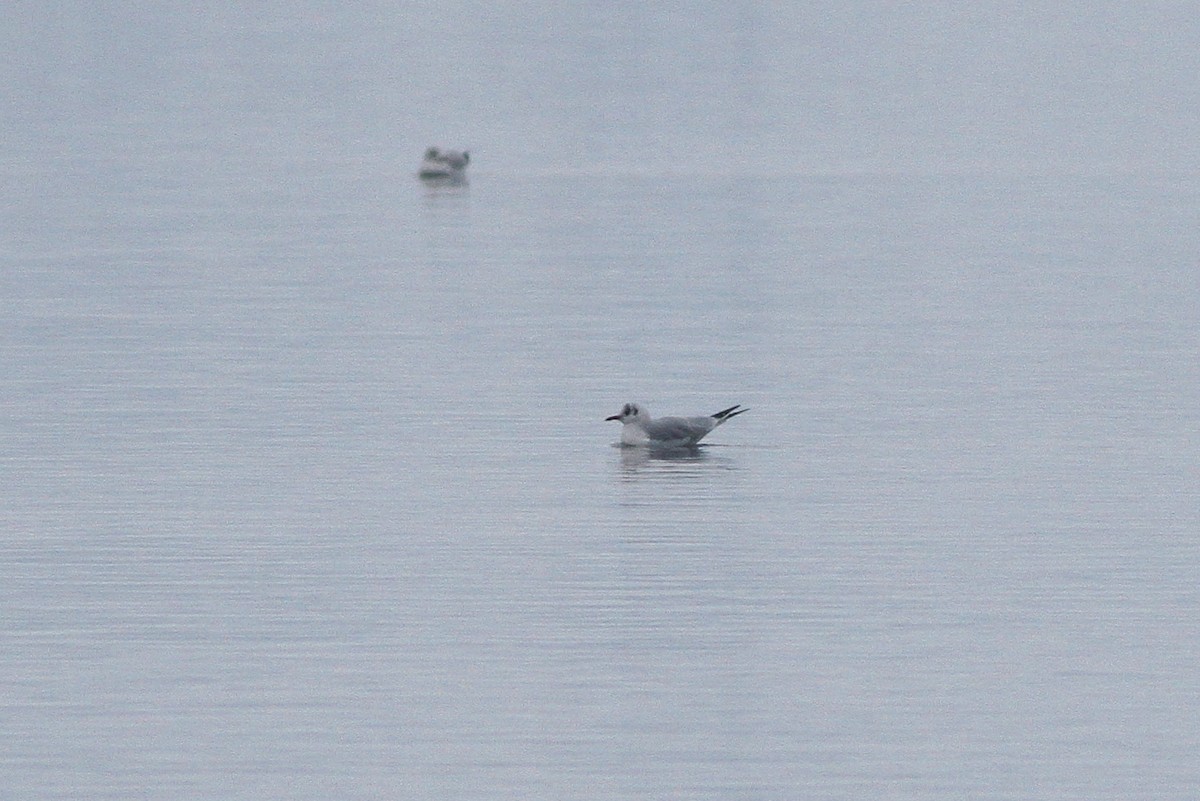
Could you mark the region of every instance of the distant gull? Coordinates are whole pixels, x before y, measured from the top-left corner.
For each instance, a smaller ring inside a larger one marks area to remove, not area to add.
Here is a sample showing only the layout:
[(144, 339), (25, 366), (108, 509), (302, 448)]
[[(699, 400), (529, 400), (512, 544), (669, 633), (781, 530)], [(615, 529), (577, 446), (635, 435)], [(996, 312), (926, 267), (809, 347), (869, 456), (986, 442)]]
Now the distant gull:
[(436, 147), (430, 147), (426, 151), (418, 173), (419, 177), (423, 179), (443, 179), (460, 180), (465, 177), (465, 169), (470, 159), (468, 151), (442, 150)]
[(714, 429), (726, 421), (748, 410), (736, 405), (708, 416), (652, 418), (643, 406), (635, 403), (626, 403), (619, 414), (608, 417), (605, 421), (618, 421), (623, 424), (621, 443), (628, 446), (649, 446), (657, 448), (684, 448), (694, 446)]

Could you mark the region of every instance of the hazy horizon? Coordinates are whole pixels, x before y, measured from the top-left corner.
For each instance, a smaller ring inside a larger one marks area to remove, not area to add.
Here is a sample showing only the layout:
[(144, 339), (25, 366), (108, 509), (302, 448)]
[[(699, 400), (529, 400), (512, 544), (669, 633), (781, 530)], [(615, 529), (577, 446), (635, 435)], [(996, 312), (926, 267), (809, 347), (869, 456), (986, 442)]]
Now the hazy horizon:
[[(87, 156), (94, 126), (127, 134), (131, 150), (149, 159), (163, 138), (188, 141), (197, 157), (299, 160), (330, 157), (412, 166), (428, 143), (473, 150), (476, 171), (821, 172), (1014, 172), (1193, 171), (1200, 167), (1200, 104), (1194, 80), (1200, 60), (1200, 23), (1185, 5), (985, 3), (959, 7), (828, 3), (779, 6), (750, 2), (695, 4), (666, 11), (641, 3), (493, 7), (487, 3), (332, 5), (315, 3), (203, 7), (99, 3), (58, 9), (30, 4), (0, 10), (8, 149)], [(218, 113), (232, 123), (223, 136), (196, 136), (203, 120)]]

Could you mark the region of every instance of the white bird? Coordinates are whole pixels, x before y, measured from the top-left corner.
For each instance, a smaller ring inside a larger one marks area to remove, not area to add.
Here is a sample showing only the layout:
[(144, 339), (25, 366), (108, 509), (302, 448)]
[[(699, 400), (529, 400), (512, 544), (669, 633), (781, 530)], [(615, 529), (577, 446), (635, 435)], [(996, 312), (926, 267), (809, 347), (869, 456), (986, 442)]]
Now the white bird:
[(464, 176), (466, 167), (470, 159), (468, 150), (460, 152), (452, 150), (442, 151), (435, 147), (431, 147), (426, 150), (418, 174), (421, 179), (456, 179), (461, 180)]
[(714, 429), (726, 421), (748, 410), (736, 405), (708, 416), (652, 418), (643, 406), (635, 403), (626, 403), (619, 414), (608, 417), (605, 421), (618, 421), (623, 424), (621, 443), (628, 446), (650, 446), (658, 448), (687, 448), (695, 445)]

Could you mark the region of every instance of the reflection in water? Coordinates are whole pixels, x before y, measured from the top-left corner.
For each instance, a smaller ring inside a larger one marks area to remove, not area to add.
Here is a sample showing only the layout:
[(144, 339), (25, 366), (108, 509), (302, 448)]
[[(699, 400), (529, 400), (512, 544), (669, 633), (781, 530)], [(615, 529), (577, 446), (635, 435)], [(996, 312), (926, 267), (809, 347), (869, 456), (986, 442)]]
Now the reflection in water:
[(435, 194), (440, 191), (451, 190), (463, 190), (468, 186), (468, 182), (464, 175), (446, 175), (429, 177), (422, 176), (421, 181), (422, 186), (429, 190), (429, 194)]
[(724, 457), (716, 457), (710, 454), (710, 445), (699, 445), (671, 448), (657, 448), (642, 446), (623, 446), (618, 444), (622, 473), (628, 477), (641, 473), (671, 475), (699, 475), (708, 473), (713, 469), (733, 469), (732, 460)]
[(465, 179), (460, 180), (448, 179), (432, 179), (420, 181), (426, 206), (430, 208), (436, 208), (444, 204), (458, 204), (469, 195), (469, 185)]
[[(622, 512), (612, 521), (623, 542), (692, 544), (705, 549), (714, 537), (719, 540), (744, 502), (744, 482), (740, 479), (741, 467), (734, 458), (723, 454), (724, 446), (697, 445), (685, 448), (663, 449), (634, 446), (619, 447), (620, 459), (616, 473), (612, 504)], [(667, 574), (675, 569), (659, 565)]]

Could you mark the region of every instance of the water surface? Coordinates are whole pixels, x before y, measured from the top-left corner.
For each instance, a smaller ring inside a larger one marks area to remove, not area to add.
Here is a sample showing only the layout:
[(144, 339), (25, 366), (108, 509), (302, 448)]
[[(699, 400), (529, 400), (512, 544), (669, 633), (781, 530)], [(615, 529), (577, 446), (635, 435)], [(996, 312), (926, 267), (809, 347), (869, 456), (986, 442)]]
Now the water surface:
[[(180, 96), (203, 105), (91, 108), (83, 131), (25, 96), (26, 132), (5, 146), (0, 425), (5, 480), (0, 483), (0, 718), (8, 735), (0, 775), (15, 795), (44, 798), (1090, 798), (1189, 798), (1196, 785), (1200, 504), (1196, 466), (1200, 357), (1195, 311), (1200, 199), (1192, 175), (1145, 171), (1062, 174), (735, 170), (712, 153), (671, 169), (473, 159), (468, 186), (425, 186), (412, 176), (426, 140), (399, 156), (371, 132), (344, 137), (345, 118), (297, 115), (296, 96), (341, 97), (315, 77), (324, 58), (297, 45), (371, 27), (308, 13), (279, 28), (257, 20), (232, 39), (182, 37), (167, 87), (207, 57), (217, 71)], [(705, 414), (740, 402), (753, 410), (715, 431), (698, 452), (673, 459), (616, 447), (618, 425), (603, 421), (630, 400), (658, 414)], [(690, 111), (628, 120), (665, 140)], [(239, 84), (239, 62), (296, 64)], [(630, 102), (643, 90), (596, 75), (597, 85)], [(85, 80), (70, 64), (48, 74)]]

